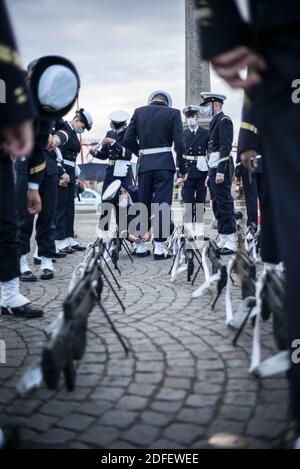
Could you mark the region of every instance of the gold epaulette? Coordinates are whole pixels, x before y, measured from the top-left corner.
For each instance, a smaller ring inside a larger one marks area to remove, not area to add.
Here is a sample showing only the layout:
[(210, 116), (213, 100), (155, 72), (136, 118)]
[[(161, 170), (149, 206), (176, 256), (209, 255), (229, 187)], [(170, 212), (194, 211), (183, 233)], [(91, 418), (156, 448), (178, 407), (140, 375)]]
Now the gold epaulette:
[(231, 121), (230, 117), (225, 115), (225, 116), (222, 117), (221, 120), (222, 121), (226, 119), (229, 119), (227, 120)]

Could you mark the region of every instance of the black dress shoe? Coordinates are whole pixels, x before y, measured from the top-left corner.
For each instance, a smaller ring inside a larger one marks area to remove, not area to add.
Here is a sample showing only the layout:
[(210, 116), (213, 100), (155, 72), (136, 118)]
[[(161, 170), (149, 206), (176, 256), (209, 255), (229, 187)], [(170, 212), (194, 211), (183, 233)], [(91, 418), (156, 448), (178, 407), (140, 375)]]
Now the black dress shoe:
[(32, 274), (34, 273), (30, 271), (26, 271), (20, 275), (20, 280), (24, 282), (36, 282), (37, 280), (37, 279), (36, 275)]
[(169, 254), (165, 254), (157, 255), (159, 254), (154, 254), (154, 260), (164, 260), (168, 259), (172, 257), (172, 254), (168, 253)]
[[(34, 258), (34, 264), (37, 265), (41, 265), (41, 259), (37, 258)], [(57, 260), (53, 258), (52, 261), (53, 262), (55, 263), (56, 261)]]
[(76, 251), (85, 251), (86, 249), (86, 247), (79, 245), (81, 244), (77, 244), (73, 246), (72, 245), (72, 249)]
[(25, 305), (17, 308), (1, 307), (1, 314), (5, 316), (6, 315), (12, 315), (17, 317), (30, 318), (37, 318), (43, 316), (43, 311), (40, 309), (35, 309), (30, 306), (30, 303)]
[(75, 250), (74, 249), (70, 247), (67, 247), (58, 251), (65, 254), (71, 254), (75, 253)]
[(19, 447), (20, 441), (19, 432), (17, 428), (12, 426), (5, 426), (2, 428), (4, 439), (4, 441), (0, 449), (16, 449)]
[(59, 259), (63, 258), (67, 256), (67, 254), (60, 251), (59, 252), (55, 252), (51, 254), (51, 257), (54, 259)]
[(235, 251), (232, 250), (227, 248), (222, 248), (220, 249), (219, 250), (219, 254), (222, 255), (231, 255), (235, 254)]
[(49, 280), (54, 278), (54, 274), (52, 270), (48, 269), (43, 269), (42, 273), (40, 277), (43, 280)]

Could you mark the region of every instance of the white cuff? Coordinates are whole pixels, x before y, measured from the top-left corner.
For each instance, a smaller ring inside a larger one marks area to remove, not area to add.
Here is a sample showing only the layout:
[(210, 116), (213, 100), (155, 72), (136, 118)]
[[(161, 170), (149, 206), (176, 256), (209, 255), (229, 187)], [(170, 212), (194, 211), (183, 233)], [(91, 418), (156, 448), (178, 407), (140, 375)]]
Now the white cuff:
[(35, 183), (33, 183), (29, 182), (28, 185), (28, 189), (35, 190), (39, 190), (39, 184)]
[(224, 173), (216, 173), (216, 176), (221, 177), (225, 178), (224, 177)]

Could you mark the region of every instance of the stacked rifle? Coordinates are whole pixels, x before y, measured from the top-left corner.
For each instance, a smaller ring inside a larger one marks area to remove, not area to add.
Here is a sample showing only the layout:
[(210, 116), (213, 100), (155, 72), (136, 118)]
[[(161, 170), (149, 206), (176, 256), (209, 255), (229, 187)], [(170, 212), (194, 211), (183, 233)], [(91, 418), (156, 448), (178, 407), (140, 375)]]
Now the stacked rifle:
[[(200, 247), (201, 240), (190, 232), (187, 232), (184, 226), (178, 226), (169, 239), (167, 248), (169, 252), (172, 252), (173, 256), (173, 262), (169, 271), (170, 279), (171, 282), (175, 282), (178, 275), (182, 272), (187, 272), (187, 281), (192, 283), (193, 286), (202, 266)], [(195, 271), (195, 263), (199, 265), (194, 276), (193, 275)]]
[[(216, 286), (216, 295), (212, 302), (212, 311), (224, 289), (225, 291), (225, 324), (236, 330), (232, 345), (236, 346), (239, 338), (249, 320), (253, 330), (252, 354), (250, 372), (262, 377), (285, 371), (289, 368), (289, 361), (287, 323), (287, 319), (285, 307), (285, 274), (282, 265), (265, 265), (259, 259), (259, 234), (252, 225), (245, 234), (239, 225), (238, 232), (238, 251), (229, 261), (227, 265), (222, 263), (218, 248), (214, 241), (210, 241), (203, 249), (201, 257), (205, 280), (201, 286), (192, 294), (192, 298), (198, 298)], [(261, 348), (260, 343), (261, 321), (272, 321), (274, 337), (279, 353), (261, 362)], [(234, 312), (231, 297), (232, 284), (240, 286), (241, 299), (238, 307)]]
[(113, 261), (109, 248), (102, 239), (97, 239), (88, 249), (82, 263), (78, 265), (73, 274), (70, 284), (69, 292), (63, 304), (63, 311), (47, 330), (49, 339), (42, 352), (41, 361), (32, 365), (24, 374), (17, 386), (17, 390), (22, 394), (40, 386), (43, 381), (49, 389), (55, 390), (59, 387), (62, 375), (67, 391), (74, 391), (76, 384), (76, 368), (83, 357), (86, 349), (89, 318), (96, 304), (104, 316), (123, 347), (127, 356), (129, 350), (124, 340), (118, 331), (102, 303), (101, 298), (104, 285), (108, 285), (124, 313), (125, 309), (114, 285), (119, 289), (122, 288), (109, 265), (109, 261)]

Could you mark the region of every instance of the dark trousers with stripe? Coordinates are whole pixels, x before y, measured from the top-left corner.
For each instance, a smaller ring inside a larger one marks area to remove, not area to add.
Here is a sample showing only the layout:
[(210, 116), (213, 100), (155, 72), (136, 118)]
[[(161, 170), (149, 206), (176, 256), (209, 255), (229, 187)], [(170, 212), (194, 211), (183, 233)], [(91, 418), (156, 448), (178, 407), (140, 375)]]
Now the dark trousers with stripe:
[(224, 177), (224, 182), (220, 184), (216, 184), (215, 180), (217, 172), (217, 168), (211, 168), (209, 171), (209, 185), (212, 199), (213, 207), (213, 211), (218, 223), (218, 230), (219, 234), (232, 234), (236, 232), (236, 223), (234, 211), (234, 205), (233, 198), (231, 192), (231, 176), (229, 166), (228, 166), (225, 172)]
[(171, 219), (171, 212), (174, 177), (174, 172), (170, 170), (156, 170), (144, 172), (139, 174), (139, 201), (147, 207), (148, 215), (148, 228), (150, 227), (151, 209), (151, 204), (153, 203), (158, 205), (165, 204), (169, 205), (169, 213), (167, 214), (168, 220), (163, 220), (163, 213), (159, 212), (159, 217), (157, 225), (158, 227), (155, 231), (154, 235), (157, 242), (161, 242), (165, 241), (172, 230), (173, 226)]
[(204, 172), (199, 172), (199, 177), (193, 177), (188, 175), (187, 179), (184, 184), (182, 191), (182, 199), (185, 204), (192, 204), (192, 211), (188, 210), (188, 213), (192, 213), (192, 220), (188, 221), (193, 222), (197, 221), (196, 218), (196, 204), (204, 204), (206, 200), (207, 189), (205, 183), (207, 176), (208, 172), (202, 171)]
[(247, 217), (247, 226), (249, 226), (253, 223), (258, 224), (258, 217), (257, 200), (259, 200), (260, 206), (261, 208), (263, 199), (264, 185), (263, 173), (256, 173), (251, 176), (252, 182), (250, 182), (248, 175), (243, 175), (242, 177), (244, 193), (246, 205)]
[(0, 152), (0, 282), (5, 282), (19, 276), (19, 264), (17, 256), (17, 241), (16, 206), (14, 180), (12, 163), (9, 157)]
[[(45, 174), (44, 178), (40, 186), (39, 191), (41, 197), (42, 209), (36, 219), (36, 239), (38, 247), (38, 255), (50, 258), (55, 250), (53, 237), (54, 233), (54, 219), (56, 207), (57, 194), (58, 174), (49, 175)], [(33, 233), (34, 225), (34, 217), (28, 213), (26, 203), (26, 196), (28, 184), (28, 168), (27, 161), (17, 161), (15, 165), (17, 202), (17, 212), (18, 232), (17, 236), (18, 244), (18, 252), (19, 256), (28, 254), (30, 251), (30, 241)]]
[(57, 204), (55, 220), (55, 240), (63, 240), (69, 237), (74, 237), (74, 230), (75, 208), (75, 183), (69, 183), (67, 187), (58, 187)]

